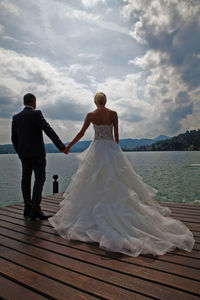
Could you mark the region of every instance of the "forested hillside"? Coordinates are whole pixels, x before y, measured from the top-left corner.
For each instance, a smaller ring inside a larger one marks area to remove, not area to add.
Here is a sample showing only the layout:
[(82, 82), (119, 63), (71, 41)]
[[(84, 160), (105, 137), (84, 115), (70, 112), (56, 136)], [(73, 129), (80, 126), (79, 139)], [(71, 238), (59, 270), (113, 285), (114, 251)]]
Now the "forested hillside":
[(134, 150), (141, 151), (174, 151), (193, 150), (200, 150), (200, 128), (196, 130), (187, 131), (184, 133), (166, 140), (159, 141), (150, 145), (141, 147)]

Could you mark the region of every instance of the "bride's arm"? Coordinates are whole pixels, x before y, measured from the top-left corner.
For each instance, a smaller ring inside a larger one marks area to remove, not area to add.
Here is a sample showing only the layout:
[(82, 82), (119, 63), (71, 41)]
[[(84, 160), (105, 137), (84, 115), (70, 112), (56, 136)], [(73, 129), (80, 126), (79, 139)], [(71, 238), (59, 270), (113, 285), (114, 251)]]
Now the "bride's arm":
[(114, 134), (115, 140), (118, 144), (119, 143), (119, 139), (118, 128), (118, 116), (116, 112), (115, 112), (113, 124), (114, 126)]
[(66, 151), (63, 151), (67, 154), (68, 154), (72, 146), (75, 144), (84, 136), (85, 132), (89, 126), (91, 122), (90, 118), (90, 114), (87, 114), (87, 115), (85, 119), (84, 123), (81, 130), (80, 131), (75, 137), (69, 144), (66, 148)]

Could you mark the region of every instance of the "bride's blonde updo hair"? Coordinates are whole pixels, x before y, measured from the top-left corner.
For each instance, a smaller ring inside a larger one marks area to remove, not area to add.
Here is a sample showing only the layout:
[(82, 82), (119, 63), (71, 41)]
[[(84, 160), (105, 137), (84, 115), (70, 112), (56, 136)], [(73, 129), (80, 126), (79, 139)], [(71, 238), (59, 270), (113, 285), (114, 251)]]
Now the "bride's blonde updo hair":
[(95, 95), (94, 100), (95, 104), (100, 105), (105, 105), (107, 101), (106, 95), (102, 92), (99, 92)]

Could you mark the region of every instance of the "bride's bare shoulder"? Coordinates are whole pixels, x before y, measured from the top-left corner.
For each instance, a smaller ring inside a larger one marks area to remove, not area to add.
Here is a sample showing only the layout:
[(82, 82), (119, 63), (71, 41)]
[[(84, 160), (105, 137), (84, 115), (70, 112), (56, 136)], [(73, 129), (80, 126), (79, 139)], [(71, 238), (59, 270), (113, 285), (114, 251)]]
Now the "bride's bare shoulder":
[(93, 115), (97, 112), (97, 109), (95, 109), (95, 110), (88, 113), (88, 115), (92, 116)]
[(117, 115), (117, 112), (113, 110), (109, 109), (107, 110), (113, 115)]
[(95, 114), (96, 110), (92, 111), (87, 113), (87, 119), (88, 117), (91, 121), (92, 118)]

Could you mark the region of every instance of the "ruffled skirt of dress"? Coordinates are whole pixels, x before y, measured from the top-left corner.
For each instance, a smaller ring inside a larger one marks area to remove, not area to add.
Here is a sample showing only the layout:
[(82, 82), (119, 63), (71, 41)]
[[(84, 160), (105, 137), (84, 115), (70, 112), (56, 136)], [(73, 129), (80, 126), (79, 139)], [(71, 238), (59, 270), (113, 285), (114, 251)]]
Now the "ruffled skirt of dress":
[(120, 252), (127, 255), (134, 256), (141, 254), (163, 255), (167, 252), (173, 250), (177, 247), (191, 252), (195, 241), (192, 232), (180, 221), (170, 217), (170, 209), (161, 205), (153, 199), (157, 191), (143, 182), (142, 178), (136, 173), (117, 143), (111, 140), (96, 140), (91, 143), (88, 149), (78, 155), (80, 162), (77, 172), (73, 175), (70, 183), (64, 194), (64, 199), (60, 204), (60, 209), (54, 216), (48, 219), (50, 223), (58, 233), (59, 235), (68, 240), (77, 240), (87, 242), (98, 242), (100, 248), (114, 252)]

